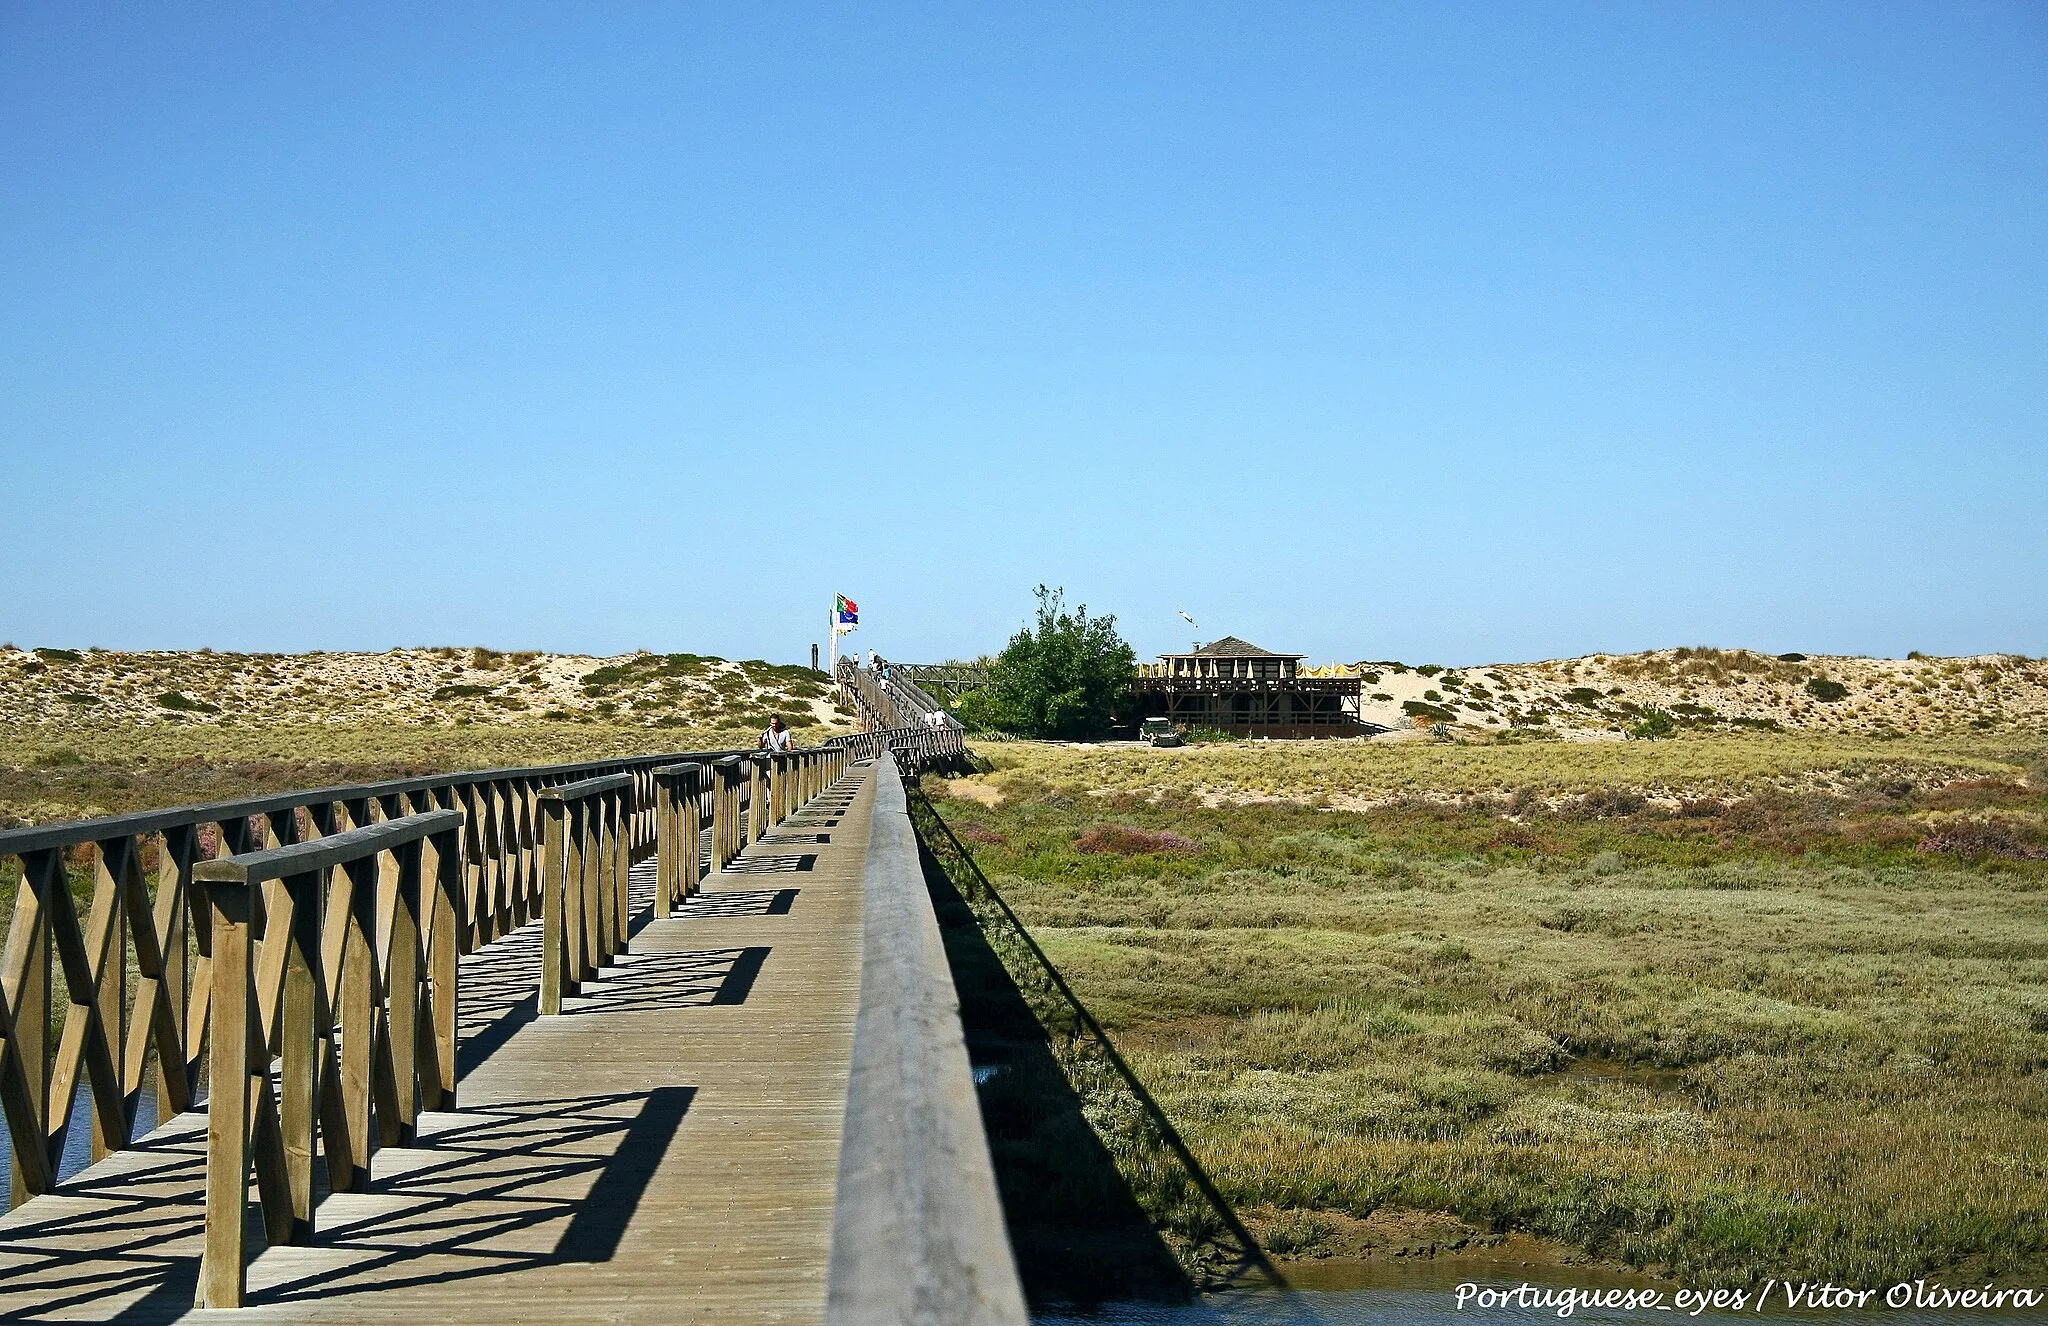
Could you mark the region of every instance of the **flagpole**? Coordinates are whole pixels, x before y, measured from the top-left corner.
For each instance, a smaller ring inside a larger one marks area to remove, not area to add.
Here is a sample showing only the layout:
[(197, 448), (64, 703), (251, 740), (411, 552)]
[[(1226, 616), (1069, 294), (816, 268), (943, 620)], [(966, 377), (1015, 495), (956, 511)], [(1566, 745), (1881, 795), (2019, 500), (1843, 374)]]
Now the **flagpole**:
[(830, 653), (831, 661), (829, 675), (836, 681), (837, 648), (839, 636), (836, 601), (835, 606), (828, 614), (828, 632), (830, 639)]

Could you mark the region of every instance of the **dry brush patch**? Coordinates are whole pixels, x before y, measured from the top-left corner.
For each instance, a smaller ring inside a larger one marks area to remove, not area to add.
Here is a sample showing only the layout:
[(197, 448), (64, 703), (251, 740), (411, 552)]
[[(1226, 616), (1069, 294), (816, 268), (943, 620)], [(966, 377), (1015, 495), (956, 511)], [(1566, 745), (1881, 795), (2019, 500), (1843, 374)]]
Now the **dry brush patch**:
[(1026, 797), (1043, 788), (1220, 803), (1295, 801), (1346, 809), (1370, 809), (1413, 796), (1438, 799), (1524, 794), (1548, 803), (1562, 797), (1626, 789), (1638, 795), (1670, 801), (1738, 797), (1764, 790), (1833, 790), (1880, 783), (1925, 787), (1980, 777), (2025, 778), (2028, 751), (2048, 747), (2048, 738), (1954, 736), (1907, 743), (1825, 734), (1700, 736), (1659, 742), (1469, 745), (1365, 741), (1245, 742), (1167, 749), (1018, 742), (989, 746), (985, 753), (994, 773), (967, 780), (968, 788), (1016, 789)]
[[(757, 736), (753, 726), (649, 727), (590, 723), (542, 723), (440, 726), (372, 722), (355, 724), (135, 726), (109, 724), (65, 726), (0, 723), (0, 827), (212, 801), (265, 792), (464, 770), (539, 765), (662, 752), (749, 746)], [(812, 741), (825, 735), (816, 729), (804, 734)]]
[[(2041, 1275), (2048, 1260), (2048, 864), (2026, 851), (1952, 850), (1956, 824), (2040, 827), (2048, 796), (2014, 777), (2025, 761), (1988, 748), (1887, 751), (1888, 767), (1855, 773), (1794, 738), (1773, 749), (1702, 751), (1720, 796), (1669, 804), (1602, 783), (1605, 747), (1578, 747), (1592, 768), (1543, 765), (1538, 793), (1522, 797), (1488, 764), (1489, 791), (1460, 801), (1408, 798), (1359, 814), (1280, 804), (1204, 806), (1188, 794), (1152, 795), (1086, 795), (1120, 766), (1086, 750), (1022, 755), (1001, 805), (956, 798), (939, 803), (1062, 969), (1131, 1049), (1143, 1072), (1237, 1203), (1282, 1211), (1366, 1217), (1383, 1206), (1443, 1210), (1481, 1227), (1563, 1238), (1595, 1254), (1701, 1279), (1820, 1275), (1866, 1285), (1918, 1274)], [(1194, 842), (1192, 852), (1086, 852), (1085, 838), (1173, 833)], [(1651, 764), (1654, 787), (1687, 781)], [(1295, 747), (1301, 761), (1328, 760), (1327, 748)]]

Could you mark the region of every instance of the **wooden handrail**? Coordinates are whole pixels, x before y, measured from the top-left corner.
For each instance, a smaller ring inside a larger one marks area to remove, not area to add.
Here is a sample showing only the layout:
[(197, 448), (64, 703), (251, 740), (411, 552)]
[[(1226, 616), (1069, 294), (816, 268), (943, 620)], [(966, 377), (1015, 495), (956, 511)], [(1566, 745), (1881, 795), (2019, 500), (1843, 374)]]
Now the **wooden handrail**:
[[(159, 1120), (189, 1108), (206, 1049), (212, 1006), (213, 964), (207, 891), (192, 873), (205, 860), (285, 847), (429, 811), (460, 811), (463, 865), (452, 936), (460, 955), (534, 919), (540, 911), (541, 790), (601, 776), (628, 776), (635, 786), (627, 840), (635, 858), (652, 851), (657, 830), (653, 770), (683, 760), (705, 762), (733, 751), (641, 756), (516, 769), (494, 769), (318, 788), (0, 831), (0, 855), (20, 858), (24, 873), (0, 956), (0, 1110), (13, 1145), (12, 1204), (54, 1190), (80, 1076), (92, 1083), (92, 1160), (131, 1145), (142, 1093), (153, 1085)], [(50, 1035), (54, 973), (61, 971), (70, 1002), (61, 1043)], [(83, 866), (93, 871), (91, 910), (83, 918), (73, 901), (69, 872)]]
[[(797, 813), (840, 777), (850, 762), (849, 739), (840, 738), (820, 747), (758, 754), (752, 757), (728, 756), (711, 763), (664, 766), (654, 771), (659, 808), (656, 915), (666, 917), (698, 888), (702, 868), (699, 847), (707, 806), (711, 830), (711, 870), (718, 871), (729, 865), (747, 843), (754, 842)], [(744, 825), (740, 814), (744, 797)]]
[(636, 806), (634, 777), (621, 773), (543, 789), (538, 796), (543, 828), (541, 875), (543, 934), (543, 962), (538, 1009), (544, 1015), (560, 1015), (564, 996), (576, 994), (625, 945), (629, 912), (628, 890)]
[(701, 876), (700, 842), (705, 820), (704, 799), (708, 792), (709, 776), (705, 766), (694, 762), (664, 766), (654, 771), (657, 802), (657, 858), (656, 917), (665, 918), (697, 891)]
[(932, 1326), (1023, 1326), (1029, 1318), (1005, 1224), (945, 948), (927, 888), (896, 762), (884, 751), (873, 773), (873, 799), (863, 884), (861, 976), (833, 1221), (826, 1321), (837, 1326), (884, 1322)]
[[(456, 1077), (457, 896), (462, 882), (462, 815), (444, 809), (365, 826), (323, 839), (196, 864), (191, 881), (205, 892), (212, 964), (205, 1242), (199, 1292), (202, 1307), (239, 1307), (244, 1297), (248, 1251), (245, 1230), (248, 1176), (253, 1162), (266, 1234), (271, 1244), (310, 1243), (314, 1230), (313, 1161), (316, 1133), (332, 1191), (360, 1190), (370, 1182), (372, 1157), (379, 1146), (411, 1143), (421, 1108), (453, 1108)], [(281, 1057), (280, 1093), (272, 1094), (271, 1063)]]

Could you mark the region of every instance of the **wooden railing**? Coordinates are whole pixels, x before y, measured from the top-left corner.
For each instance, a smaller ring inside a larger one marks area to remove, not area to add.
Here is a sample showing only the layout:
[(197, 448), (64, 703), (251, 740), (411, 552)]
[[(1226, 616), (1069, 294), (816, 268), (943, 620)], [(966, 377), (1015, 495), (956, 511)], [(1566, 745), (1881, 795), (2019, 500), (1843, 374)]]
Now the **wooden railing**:
[(872, 761), (884, 752), (891, 752), (906, 772), (919, 772), (952, 764), (964, 758), (966, 751), (963, 735), (957, 726), (943, 729), (919, 726), (866, 732), (840, 739), (855, 762)]
[[(736, 753), (702, 751), (313, 789), (0, 832), (0, 858), (18, 857), (23, 871), (0, 959), (0, 1109), (13, 1147), (13, 1204), (54, 1190), (81, 1078), (91, 1085), (92, 1160), (131, 1145), (142, 1094), (153, 1087), (159, 1120), (193, 1106), (204, 1062), (215, 984), (207, 887), (192, 876), (201, 862), (287, 846), (430, 811), (459, 812), (462, 870), (452, 934), (460, 955), (540, 916), (543, 848), (540, 797), (544, 790), (595, 777), (627, 776), (633, 787), (621, 834), (635, 860), (655, 849), (657, 806), (655, 770), (684, 761), (705, 764)], [(83, 920), (74, 899), (72, 875), (89, 870), (92, 902)], [(745, 787), (727, 815), (737, 822)]]
[[(202, 1307), (239, 1307), (244, 1295), (247, 1259), (245, 1213), (252, 1160), (269, 1243), (310, 1243), (314, 1230), (315, 1133), (332, 1191), (367, 1188), (376, 1148), (413, 1142), (420, 1108), (452, 1108), (456, 1074), (457, 932), (463, 861), (460, 811), (440, 809), (193, 867), (192, 880), (206, 892), (214, 999), (210, 1042), (205, 1238), (200, 1285)], [(271, 1089), (274, 1059), (282, 1059), (278, 1094)]]
[(655, 771), (657, 803), (657, 846), (656, 917), (666, 919), (699, 888), (702, 869), (700, 850), (705, 818), (703, 803), (709, 789), (709, 770), (701, 763), (684, 763), (661, 767)]
[[(915, 684), (897, 674), (884, 689), (874, 668), (862, 668), (850, 658), (840, 659), (837, 680), (843, 694), (851, 698), (869, 731), (842, 739), (859, 759), (872, 760), (885, 750), (892, 751), (908, 773), (955, 762), (965, 757), (964, 728)], [(878, 667), (891, 666), (878, 659)]]
[(710, 868), (714, 872), (721, 870), (737, 857), (744, 845), (743, 838), (742, 811), (749, 782), (747, 765), (752, 757), (730, 756), (715, 760), (711, 766), (710, 813), (712, 826)]
[[(0, 832), (0, 856), (18, 856), (24, 869), (0, 962), (0, 1105), (13, 1147), (15, 1203), (55, 1190), (80, 1075), (92, 1088), (93, 1159), (131, 1145), (141, 1094), (154, 1081), (160, 1120), (195, 1106), (205, 1082), (208, 1114), (207, 1249), (200, 1293), (210, 1307), (240, 1303), (249, 1251), (242, 1232), (251, 1164), (268, 1241), (301, 1244), (312, 1239), (315, 1149), (334, 1191), (362, 1191), (377, 1147), (412, 1142), (420, 1110), (454, 1107), (457, 958), (537, 918), (545, 934), (541, 994), (547, 1012), (625, 943), (630, 864), (667, 843), (656, 909), (668, 911), (698, 885), (700, 832), (710, 822), (714, 870), (829, 787), (852, 763), (895, 749), (907, 769), (958, 757), (958, 729), (903, 728), (787, 753), (699, 752), (334, 787)], [(90, 868), (93, 903), (83, 924), (74, 901), (72, 870)]]
[(864, 669), (850, 657), (839, 660), (837, 681), (843, 694), (850, 697), (867, 728), (884, 730), (922, 726), (959, 728), (961, 724), (911, 677), (910, 670), (875, 656), (875, 664)]
[(990, 668), (984, 663), (912, 664), (892, 662), (893, 673), (917, 686), (928, 695), (934, 697), (945, 696), (955, 704), (970, 691), (986, 687), (990, 680)]
[(628, 891), (636, 816), (633, 776), (619, 773), (542, 790), (539, 803), (544, 823), (542, 865), (543, 964), (538, 1010), (547, 1016), (561, 1013), (563, 996), (577, 993), (625, 945), (629, 912)]
[(888, 1322), (917, 1326), (1024, 1326), (1028, 1315), (1005, 1225), (949, 964), (923, 873), (917, 836), (907, 816), (904, 781), (886, 749), (877, 758), (863, 887), (861, 976), (834, 1211), (826, 1319), (833, 1326)]

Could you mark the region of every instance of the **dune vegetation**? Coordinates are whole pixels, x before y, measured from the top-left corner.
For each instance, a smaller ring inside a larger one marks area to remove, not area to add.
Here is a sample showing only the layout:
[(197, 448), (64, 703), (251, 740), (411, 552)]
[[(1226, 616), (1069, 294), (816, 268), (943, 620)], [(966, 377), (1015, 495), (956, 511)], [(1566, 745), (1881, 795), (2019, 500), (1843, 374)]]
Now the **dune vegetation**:
[(467, 769), (560, 763), (622, 755), (749, 745), (771, 713), (781, 713), (807, 742), (850, 728), (851, 719), (821, 674), (804, 667), (680, 654), (639, 653), (612, 659), (481, 649), (412, 649), (381, 653), (281, 655), (0, 648), (0, 826), (215, 800), (253, 793)]
[(638, 652), (613, 658), (456, 647), (294, 654), (41, 648), (29, 650), (0, 644), (0, 723), (48, 728), (261, 726), (291, 729), (325, 725), (486, 726), (542, 722), (631, 728), (745, 726), (777, 709), (798, 725), (828, 724), (842, 717), (827, 677), (805, 666), (681, 653)]
[(1604, 746), (1478, 747), (1283, 744), (1149, 752), (1007, 744), (983, 748), (996, 767), (971, 779), (926, 778), (927, 791), (1079, 992), (1110, 1027), (1235, 1204), (1256, 1216), (1276, 1250), (1304, 1257), (1341, 1250), (1339, 1232), (1378, 1212), (1446, 1212), (1483, 1231), (1529, 1233), (1696, 1282), (1811, 1277), (1868, 1285), (1921, 1275), (2037, 1277), (2048, 1270), (2048, 761), (2046, 740), (1863, 743), (1773, 735)]

